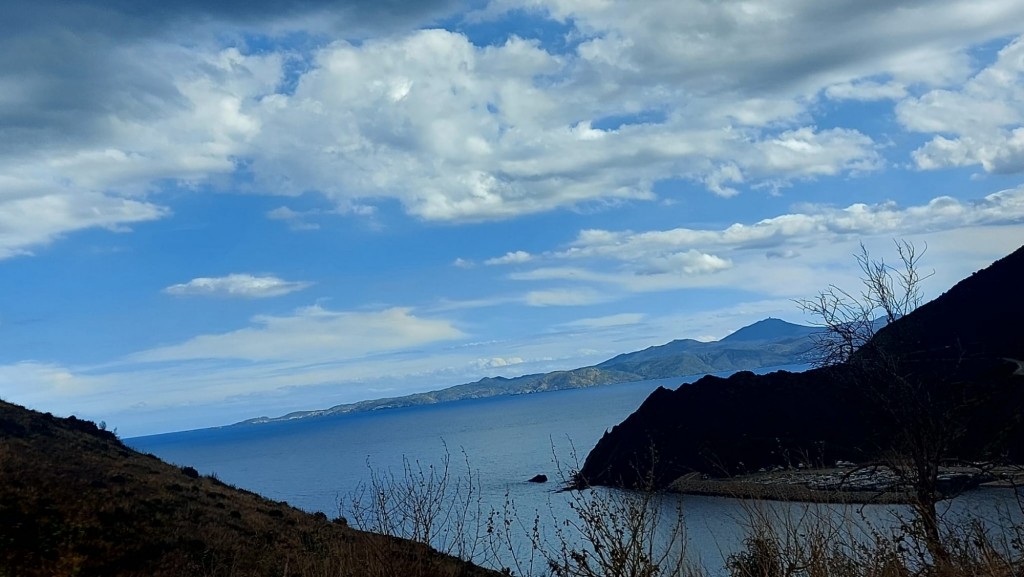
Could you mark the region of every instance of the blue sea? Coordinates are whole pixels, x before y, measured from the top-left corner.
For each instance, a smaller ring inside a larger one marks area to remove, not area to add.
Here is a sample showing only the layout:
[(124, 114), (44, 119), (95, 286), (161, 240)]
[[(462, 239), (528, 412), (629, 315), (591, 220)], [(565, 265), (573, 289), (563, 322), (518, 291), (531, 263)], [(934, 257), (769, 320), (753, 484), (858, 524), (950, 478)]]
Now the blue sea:
[[(513, 502), (518, 515), (528, 523), (538, 514), (546, 523), (572, 516), (570, 494), (556, 492), (560, 479), (579, 466), (602, 435), (633, 412), (651, 392), (660, 386), (674, 388), (695, 378), (675, 378), (525, 395), (507, 396), (254, 425), (239, 425), (127, 439), (127, 444), (175, 464), (195, 467), (199, 472), (311, 512), (320, 510), (333, 518), (344, 512), (340, 504), (369, 482), (375, 471), (401, 472), (404, 463), (425, 467), (442, 467), (447, 457), (451, 477), (473, 476), (475, 494), (484, 509), (501, 509), (507, 501)], [(732, 499), (713, 497), (669, 496), (662, 500), (666, 507), (681, 507), (686, 520), (689, 556), (700, 558), (713, 574), (725, 555), (740, 547), (749, 506)], [(1014, 513), (1010, 490), (981, 490), (964, 495), (949, 505), (949, 516), (966, 510), (995, 518)], [(857, 515), (878, 519), (894, 518), (890, 507), (862, 507)], [(552, 480), (545, 484), (525, 482), (538, 473)], [(766, 368), (759, 372), (783, 369), (804, 370), (804, 366)]]
[[(128, 441), (134, 448), (152, 453), (172, 463), (193, 466), (203, 474), (214, 474), (220, 479), (306, 510), (337, 514), (337, 498), (368, 478), (368, 466), (377, 469), (401, 466), (403, 458), (437, 464), (446, 450), (458, 466), (466, 458), (487, 488), (504, 493), (506, 487), (515, 486), (538, 473), (556, 476), (553, 460), (556, 455), (568, 467), (572, 467), (571, 447), (576, 446), (581, 460), (606, 430), (625, 419), (658, 386), (678, 386), (679, 378), (534, 394), (497, 397), (251, 425), (240, 425), (135, 438)], [(525, 487), (545, 493), (552, 487), (531, 485)]]

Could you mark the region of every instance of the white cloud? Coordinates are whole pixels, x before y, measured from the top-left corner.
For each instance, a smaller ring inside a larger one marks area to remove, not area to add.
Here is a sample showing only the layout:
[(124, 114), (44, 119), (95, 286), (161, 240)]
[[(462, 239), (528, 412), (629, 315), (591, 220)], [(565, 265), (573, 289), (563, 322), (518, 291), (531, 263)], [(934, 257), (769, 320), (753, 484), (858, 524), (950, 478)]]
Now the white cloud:
[[(804, 206), (802, 212), (782, 215), (750, 224), (737, 223), (723, 229), (701, 229), (681, 228), (640, 232), (591, 229), (581, 231), (568, 247), (535, 256), (536, 268), (509, 274), (510, 278), (523, 281), (570, 282), (579, 285), (605, 285), (629, 292), (643, 292), (716, 287), (763, 291), (773, 295), (796, 294), (820, 283), (821, 268), (829, 262), (844, 262), (860, 239), (926, 238), (947, 233), (970, 234), (978, 238), (978, 228), (1018, 230), (1024, 223), (1024, 186), (994, 193), (972, 203), (940, 196), (922, 205), (903, 207), (892, 201), (872, 205), (859, 203), (842, 208), (819, 205)], [(999, 240), (999, 246), (1007, 245), (1006, 240)], [(579, 263), (568, 266), (559, 263), (567, 262)], [(995, 255), (1002, 250), (992, 246)], [(843, 276), (852, 272), (844, 268)]]
[(231, 274), (223, 277), (201, 277), (193, 279), (185, 283), (172, 285), (164, 289), (165, 293), (177, 296), (216, 296), (250, 298), (266, 298), (280, 296), (307, 288), (312, 284), (308, 282), (286, 281), (273, 276), (256, 276), (248, 274)]
[(227, 333), (200, 335), (180, 344), (167, 346), (137, 353), (130, 358), (139, 362), (152, 362), (215, 359), (231, 359), (255, 362), (320, 359), (326, 361), (341, 361), (389, 351), (395, 351), (436, 342), (461, 338), (465, 335), (447, 320), (419, 318), (409, 308), (392, 308), (377, 312), (332, 311), (315, 306), (300, 309), (290, 316), (255, 316), (252, 326)]
[(92, 192), (64, 191), (40, 194), (16, 194), (17, 183), (12, 183), (10, 178), (0, 175), (0, 223), (0, 260), (18, 255), (30, 254), (34, 247), (46, 245), (67, 234), (88, 228), (99, 227), (114, 231), (124, 231), (127, 225), (159, 219), (169, 214), (167, 209), (150, 203)]
[[(638, 7), (626, 2), (536, 1), (524, 7), (572, 26), (570, 49), (557, 53), (532, 40), (510, 37), (503, 45), (475, 46), (463, 35), (443, 30), (422, 30), (317, 47), (297, 71), (288, 51), (246, 54), (235, 48), (213, 49), (203, 39), (218, 27), (196, 27), (188, 39), (144, 29), (133, 40), (102, 46), (102, 62), (87, 62), (103, 95), (114, 90), (112, 104), (89, 91), (89, 115), (56, 115), (55, 91), (33, 88), (33, 74), (14, 74), (13, 89), (0, 91), (20, 113), (18, 146), (0, 146), (0, 173), (33, 183), (32, 195), (41, 196), (58, 184), (74, 191), (144, 195), (164, 180), (197, 183), (245, 169), (260, 193), (292, 195), (313, 191), (326, 195), (343, 213), (370, 216), (378, 199), (398, 199), (409, 213), (425, 219), (454, 221), (494, 219), (590, 203), (654, 199), (657, 182), (680, 179), (701, 183), (713, 193), (730, 197), (745, 187), (779, 189), (794, 181), (879, 170), (885, 163), (873, 138), (849, 127), (815, 128), (816, 100), (898, 98), (907, 86), (944, 89), (970, 75), (968, 48), (1019, 30), (1024, 11), (1016, 1), (928, 2), (913, 6), (843, 1), (824, 10), (811, 0), (697, 4), (655, 0)], [(1023, 135), (1004, 119), (999, 128), (926, 144), (915, 156), (921, 167), (978, 163), (993, 171), (1017, 171)], [(1003, 93), (990, 93), (999, 73), (1012, 70), (1012, 45), (991, 72), (971, 79), (991, 96), (972, 109), (993, 111), (996, 100), (1018, 117), (1019, 80), (1004, 79)], [(323, 32), (346, 18), (312, 18), (313, 6), (288, 19), (257, 11), (268, 30), (308, 26)], [(962, 105), (938, 106), (944, 92), (931, 91), (915, 101), (947, 119), (961, 117)], [(278, 210), (269, 213), (298, 229), (315, 228), (308, 215)], [(916, 131), (928, 125), (909, 100), (901, 117)], [(519, 2), (493, 2), (483, 13), (493, 16), (525, 6)], [(58, 60), (39, 62), (45, 77), (60, 79)], [(212, 9), (218, 23), (232, 16)], [(957, 93), (974, 102), (969, 86)], [(82, 47), (61, 45), (72, 56)]]
[(487, 369), (502, 368), (520, 364), (525, 362), (521, 357), (493, 357), (486, 359), (479, 359), (476, 364), (481, 369)]
[(898, 118), (907, 129), (927, 133), (939, 133), (928, 142), (913, 152), (914, 162), (922, 169), (980, 165), (986, 172), (1001, 173), (1016, 173), (1024, 171), (1024, 37), (1015, 40), (1001, 50), (995, 63), (979, 72), (960, 88), (931, 90), (918, 97), (904, 100), (897, 107)]
[[(910, 5), (899, 3), (868, 3), (851, 0), (832, 1), (826, 9), (812, 0), (755, 1), (740, 3), (696, 3), (652, 0), (640, 6), (621, 2), (581, 2), (574, 0), (536, 0), (529, 4), (565, 22), (572, 22), (584, 39), (579, 51), (584, 61), (603, 76), (629, 77), (642, 86), (654, 82), (684, 83), (696, 93), (747, 91), (794, 93), (812, 93), (839, 82), (887, 74), (903, 82), (945, 83), (966, 69), (963, 56), (957, 53), (959, 47), (1018, 32), (1024, 9), (1014, 0), (987, 0), (980, 2), (925, 1)], [(492, 12), (520, 7), (520, 1), (492, 1)]]
[[(244, 56), (234, 49), (211, 52), (188, 50), (165, 43), (142, 46), (120, 46), (111, 59), (128, 62), (125, 71), (139, 74), (125, 83), (121, 101), (102, 104), (102, 109), (81, 117), (81, 126), (60, 126), (73, 112), (39, 111), (39, 116), (54, 120), (51, 124), (34, 125), (33, 107), (40, 103), (3, 103), (24, 109), (13, 126), (0, 106), (0, 128), (6, 136), (0, 149), (0, 257), (29, 252), (33, 246), (49, 243), (67, 233), (93, 227), (123, 229), (123, 225), (166, 217), (171, 212), (144, 199), (158, 181), (167, 179), (186, 185), (217, 175), (231, 174), (235, 169), (235, 158), (244, 153), (246, 142), (260, 131), (259, 121), (247, 112), (258, 94), (272, 90), (280, 78), (281, 58), (275, 55)], [(136, 86), (152, 76), (157, 86)], [(139, 71), (138, 62), (148, 62), (146, 73)]]
[[(852, 129), (820, 129), (800, 123), (806, 115), (806, 103), (799, 99), (694, 93), (684, 82), (634, 86), (635, 79), (618, 74), (592, 78), (583, 54), (552, 54), (534, 42), (513, 37), (504, 45), (483, 48), (472, 45), (465, 36), (442, 30), (426, 30), (405, 36), (360, 44), (336, 43), (318, 52), (314, 67), (300, 78), (294, 94), (264, 98), (260, 117), (264, 131), (253, 147), (253, 170), (265, 188), (289, 194), (316, 189), (337, 202), (397, 197), (412, 214), (431, 220), (474, 220), (504, 218), (588, 202), (619, 199), (653, 199), (654, 182), (679, 178), (704, 182), (715, 193), (729, 195), (738, 191), (729, 184), (789, 181), (878, 169), (882, 165), (872, 139)], [(649, 109), (666, 110), (663, 120), (594, 128), (605, 117), (628, 117)]]
[(901, 99), (907, 95), (906, 87), (900, 83), (892, 82), (881, 83), (869, 80), (854, 82), (844, 82), (830, 86), (824, 91), (828, 98), (839, 101), (846, 100), (868, 101), (889, 100)]
[(100, 380), (76, 373), (70, 369), (59, 364), (27, 361), (18, 363), (0, 366), (0, 390), (4, 391), (4, 399), (15, 399), (20, 403), (29, 405), (42, 404), (53, 399), (61, 399), (72, 404), (79, 402), (105, 389)]
[(737, 223), (720, 230), (683, 228), (635, 233), (630, 231), (582, 230), (568, 250), (552, 254), (555, 258), (574, 259), (593, 257), (612, 258), (625, 261), (642, 261), (655, 255), (676, 257), (681, 254), (695, 262), (716, 262), (697, 251), (720, 249), (763, 249), (782, 246), (801, 246), (825, 241), (830, 238), (843, 237), (925, 233), (981, 225), (998, 225), (1024, 222), (1024, 186), (993, 193), (975, 202), (965, 202), (949, 197), (938, 197), (922, 205), (902, 207), (893, 201), (876, 204), (856, 203), (841, 209), (819, 204), (804, 206), (805, 212), (782, 215), (762, 220), (751, 225)]
[(788, 131), (758, 144), (756, 149), (761, 157), (755, 162), (749, 162), (753, 173), (760, 176), (780, 174), (792, 179), (820, 176), (835, 175), (844, 172), (865, 172), (881, 168), (881, 158), (872, 151), (873, 141), (865, 135), (851, 129), (831, 129), (817, 132), (813, 127), (804, 127)]
[[(260, 120), (253, 115), (253, 107), (261, 96), (272, 92), (281, 78), (283, 59), (278, 55), (244, 55), (234, 48), (210, 52), (167, 45), (156, 44), (125, 49), (124, 58), (150, 62), (154, 72), (171, 85), (141, 111), (110, 109), (94, 121), (104, 127), (81, 139), (57, 143), (41, 149), (27, 149), (0, 156), (0, 166), (9, 174), (34, 176), (34, 181), (61, 183), (76, 189), (113, 190), (135, 194), (145, 193), (161, 178), (193, 183), (216, 174), (227, 174), (234, 171), (236, 158), (244, 154), (247, 145), (261, 130)], [(139, 99), (146, 94), (134, 94)]]
[(532, 259), (532, 255), (525, 251), (518, 250), (518, 251), (509, 252), (501, 257), (497, 257), (485, 260), (483, 264), (490, 265), (520, 264), (528, 262)]

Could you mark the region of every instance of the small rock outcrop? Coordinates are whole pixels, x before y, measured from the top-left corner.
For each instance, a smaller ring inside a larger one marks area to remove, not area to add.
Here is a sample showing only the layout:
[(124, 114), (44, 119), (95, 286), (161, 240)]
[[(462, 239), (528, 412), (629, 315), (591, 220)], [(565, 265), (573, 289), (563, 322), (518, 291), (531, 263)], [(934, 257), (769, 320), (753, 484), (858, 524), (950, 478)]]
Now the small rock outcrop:
[(535, 483), (545, 483), (548, 481), (548, 477), (543, 474), (538, 474), (528, 480), (528, 482)]

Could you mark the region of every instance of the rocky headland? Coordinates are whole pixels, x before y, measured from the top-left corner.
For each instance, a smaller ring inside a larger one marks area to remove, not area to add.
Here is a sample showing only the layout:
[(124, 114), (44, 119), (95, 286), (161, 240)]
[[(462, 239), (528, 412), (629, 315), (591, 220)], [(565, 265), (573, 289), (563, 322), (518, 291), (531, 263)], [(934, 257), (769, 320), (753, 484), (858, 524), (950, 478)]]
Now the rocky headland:
[(798, 462), (816, 469), (840, 461), (871, 463), (884, 456), (896, 436), (906, 433), (907, 424), (899, 422), (898, 416), (927, 417), (934, 429), (953, 431), (943, 457), (950, 462), (1024, 463), (1024, 375), (1020, 369), (1024, 355), (1024, 300), (1020, 296), (1024, 267), (1024, 248), (961, 281), (940, 297), (876, 332), (870, 352), (861, 352), (860, 365), (899, 359), (901, 374), (915, 389), (900, 390), (897, 383), (870, 375), (848, 363), (796, 373), (782, 371), (764, 375), (741, 372), (728, 378), (706, 377), (673, 390), (658, 388), (632, 415), (606, 433), (588, 455), (576, 480), (581, 484), (667, 487), (682, 478), (691, 491), (719, 491), (704, 481), (727, 478), (742, 479), (761, 470), (790, 469)]

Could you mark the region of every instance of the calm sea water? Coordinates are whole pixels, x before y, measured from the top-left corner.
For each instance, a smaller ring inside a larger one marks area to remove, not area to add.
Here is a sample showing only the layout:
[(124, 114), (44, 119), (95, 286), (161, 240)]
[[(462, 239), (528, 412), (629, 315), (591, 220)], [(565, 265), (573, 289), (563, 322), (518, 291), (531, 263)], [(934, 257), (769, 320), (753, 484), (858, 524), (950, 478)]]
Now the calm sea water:
[(215, 474), (219, 479), (310, 511), (322, 511), (330, 515), (338, 514), (338, 499), (369, 478), (369, 466), (376, 470), (401, 467), (403, 458), (438, 465), (446, 452), (451, 456), (453, 471), (462, 474), (466, 463), (480, 479), (482, 492), (494, 496), (511, 490), (525, 502), (545, 501), (556, 483), (541, 485), (524, 482), (536, 474), (547, 474), (554, 482), (558, 475), (556, 460), (567, 469), (574, 468), (573, 446), (582, 460), (606, 430), (627, 418), (657, 386), (677, 386), (682, 379), (676, 378), (528, 395), (505, 396), (274, 423), (235, 426), (174, 433), (128, 439), (128, 444), (176, 464), (193, 466), (203, 474)]
[[(451, 475), (464, 476), (469, 469), (478, 483), (476, 490), (482, 507), (500, 509), (509, 497), (514, 503), (519, 516), (530, 522), (537, 513), (545, 520), (572, 517), (568, 494), (555, 492), (560, 471), (574, 470), (605, 431), (628, 417), (657, 386), (674, 387), (689, 379), (675, 378), (529, 395), (499, 397), (257, 425), (244, 425), (133, 438), (126, 441), (133, 447), (179, 465), (188, 465), (226, 482), (309, 511), (322, 511), (332, 518), (341, 512), (338, 504), (371, 478), (372, 471), (400, 471), (404, 459), (415, 464), (440, 466), (449, 454)], [(699, 556), (710, 569), (722, 565), (722, 558), (740, 545), (749, 511), (736, 500), (713, 497), (665, 497), (666, 508), (681, 505), (686, 519), (690, 555)], [(1012, 513), (1009, 490), (969, 493), (950, 504), (950, 516), (967, 511), (996, 519)], [(893, 518), (888, 507), (869, 507), (855, 514), (883, 520)], [(553, 482), (538, 484), (525, 482), (535, 474), (546, 474)], [(780, 367), (798, 371), (805, 367)]]

